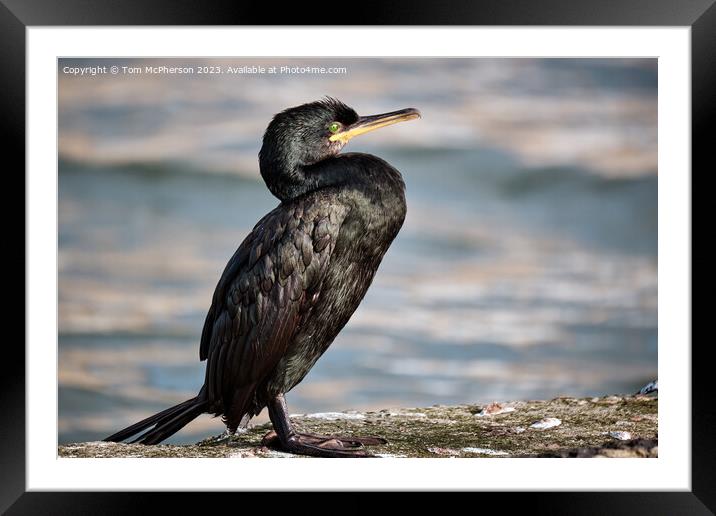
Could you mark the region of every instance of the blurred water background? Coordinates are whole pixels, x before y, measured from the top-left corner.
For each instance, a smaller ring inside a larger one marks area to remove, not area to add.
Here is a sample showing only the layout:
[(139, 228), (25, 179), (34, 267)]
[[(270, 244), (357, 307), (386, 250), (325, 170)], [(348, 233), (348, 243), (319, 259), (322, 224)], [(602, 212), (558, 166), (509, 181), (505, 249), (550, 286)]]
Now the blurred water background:
[[(256, 157), (269, 118), (280, 109), (329, 95), (342, 99), (363, 115), (417, 106), (424, 118), (356, 138), (347, 150), (379, 154), (403, 173), (407, 187), (408, 217), (359, 310), (304, 382), (287, 395), (292, 413), (550, 398), (559, 395), (586, 396), (633, 392), (657, 376), (657, 60), (649, 59), (63, 59), (59, 61), (59, 442), (96, 440), (154, 412), (193, 396), (203, 382), (204, 364), (198, 361), (198, 340), (214, 287), (227, 260), (258, 219), (277, 204), (259, 178)], [(65, 66), (147, 66), (303, 66), (346, 67), (342, 74), (106, 74), (77, 76), (62, 72)], [(224, 430), (220, 421), (204, 415), (170, 440), (189, 443)]]

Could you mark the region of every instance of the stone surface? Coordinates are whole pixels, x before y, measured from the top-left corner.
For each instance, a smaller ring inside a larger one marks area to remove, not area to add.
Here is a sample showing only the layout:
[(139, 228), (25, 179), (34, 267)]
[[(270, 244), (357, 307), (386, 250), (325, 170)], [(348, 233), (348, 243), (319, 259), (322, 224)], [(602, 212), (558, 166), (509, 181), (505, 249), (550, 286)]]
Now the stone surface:
[[(329, 435), (381, 436), (388, 440), (388, 444), (369, 448), (378, 457), (656, 457), (658, 453), (657, 398), (639, 395), (595, 398), (559, 398), (548, 401), (520, 401), (500, 404), (500, 410), (484, 410), (487, 405), (436, 406), (425, 408), (395, 409), (372, 412), (333, 412), (292, 416), (293, 423), (300, 431)], [(261, 447), (261, 438), (269, 429), (269, 425), (260, 425), (231, 437), (219, 435), (193, 445), (158, 445), (152, 446), (97, 442), (60, 445), (59, 457), (295, 457), (289, 454)], [(558, 419), (562, 424), (538, 430), (531, 425), (551, 418)], [(614, 436), (623, 437), (628, 434), (632, 439), (623, 440)]]

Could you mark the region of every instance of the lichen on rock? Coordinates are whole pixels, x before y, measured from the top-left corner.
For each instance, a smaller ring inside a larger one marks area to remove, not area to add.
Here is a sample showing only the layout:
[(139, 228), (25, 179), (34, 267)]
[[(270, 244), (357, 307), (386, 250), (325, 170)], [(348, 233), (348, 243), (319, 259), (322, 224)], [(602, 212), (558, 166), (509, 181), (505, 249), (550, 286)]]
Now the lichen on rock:
[[(387, 444), (369, 448), (376, 456), (385, 458), (412, 457), (656, 457), (658, 453), (658, 398), (638, 395), (589, 398), (574, 398), (562, 397), (547, 401), (519, 401), (503, 404), (513, 410), (484, 409), (489, 405), (438, 406), (374, 411), (293, 415), (292, 420), (299, 431), (329, 435), (379, 436), (388, 440)], [(59, 445), (59, 457), (165, 457), (228, 458), (297, 457), (261, 446), (261, 438), (271, 427), (267, 424), (251, 427), (245, 432), (231, 436), (224, 434), (206, 439), (193, 445), (146, 445), (98, 442)]]

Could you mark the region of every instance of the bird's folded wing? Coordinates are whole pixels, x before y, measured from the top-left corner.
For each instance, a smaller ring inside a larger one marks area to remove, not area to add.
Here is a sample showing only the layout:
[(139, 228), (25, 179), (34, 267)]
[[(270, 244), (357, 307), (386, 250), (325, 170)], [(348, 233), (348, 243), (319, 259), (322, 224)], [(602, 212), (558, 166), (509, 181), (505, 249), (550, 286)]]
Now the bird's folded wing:
[(282, 204), (262, 219), (244, 241), (229, 262), (217, 286), (202, 334), (200, 359), (208, 359), (205, 384), (210, 402), (232, 403), (230, 399), (238, 389), (260, 383), (283, 356), (306, 315), (318, 296), (325, 271), (336, 241), (344, 213), (332, 206), (331, 214), (324, 213), (313, 203), (297, 201), (288, 205)]

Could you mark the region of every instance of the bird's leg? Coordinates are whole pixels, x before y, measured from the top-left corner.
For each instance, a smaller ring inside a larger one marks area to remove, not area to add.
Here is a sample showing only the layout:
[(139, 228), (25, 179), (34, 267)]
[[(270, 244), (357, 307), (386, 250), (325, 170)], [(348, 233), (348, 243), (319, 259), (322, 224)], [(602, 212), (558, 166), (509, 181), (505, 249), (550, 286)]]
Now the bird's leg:
[(323, 436), (299, 433), (294, 430), (289, 418), (284, 395), (279, 395), (268, 403), (269, 415), (275, 431), (267, 433), (262, 442), (265, 446), (275, 447), (288, 452), (319, 457), (372, 457), (363, 449), (363, 445), (373, 445), (384, 444), (388, 441), (375, 437), (355, 438), (351, 437)]

